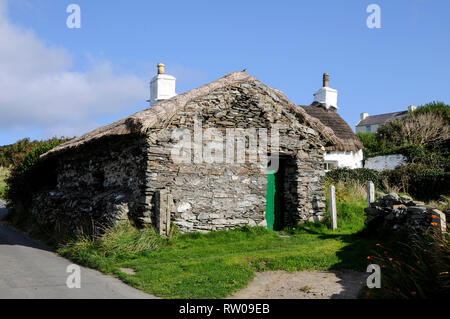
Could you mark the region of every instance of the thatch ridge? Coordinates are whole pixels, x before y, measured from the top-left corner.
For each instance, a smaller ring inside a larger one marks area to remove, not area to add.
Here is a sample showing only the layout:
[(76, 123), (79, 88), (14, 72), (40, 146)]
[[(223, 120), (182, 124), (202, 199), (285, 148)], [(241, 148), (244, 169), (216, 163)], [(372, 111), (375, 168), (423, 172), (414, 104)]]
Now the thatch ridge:
[(316, 118), (309, 116), (305, 110), (288, 100), (282, 92), (266, 85), (247, 73), (243, 72), (233, 72), (207, 84), (178, 95), (166, 100), (159, 102), (153, 106), (110, 124), (97, 129), (80, 137), (71, 140), (57, 147), (42, 155), (41, 158), (46, 158), (58, 154), (63, 151), (74, 149), (86, 143), (108, 136), (130, 134), (136, 133), (141, 134), (145, 134), (149, 129), (161, 126), (169, 120), (190, 101), (194, 99), (208, 94), (220, 88), (246, 82), (256, 82), (272, 97), (279, 100), (293, 112), (300, 115), (309, 126), (323, 136), (326, 141), (327, 145), (333, 145), (345, 148), (345, 143), (339, 138), (335, 134), (332, 129), (324, 125)]
[(326, 149), (328, 151), (357, 151), (363, 149), (363, 144), (359, 139), (354, 133), (346, 121), (338, 114), (334, 111), (325, 109), (323, 106), (314, 103), (309, 106), (302, 106), (303, 109), (311, 116), (320, 120), (322, 124), (328, 127), (333, 130), (335, 135), (340, 139), (341, 139), (342, 143), (334, 145), (327, 146)]

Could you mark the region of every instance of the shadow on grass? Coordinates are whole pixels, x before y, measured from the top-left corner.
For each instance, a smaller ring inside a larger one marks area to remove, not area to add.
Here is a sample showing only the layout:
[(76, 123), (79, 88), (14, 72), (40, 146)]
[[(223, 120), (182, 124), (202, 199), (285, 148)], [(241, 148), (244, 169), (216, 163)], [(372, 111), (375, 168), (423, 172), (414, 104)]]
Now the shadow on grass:
[(345, 246), (337, 251), (336, 255), (339, 261), (330, 267), (330, 272), (335, 274), (340, 280), (338, 283), (342, 286), (342, 291), (338, 294), (331, 295), (331, 299), (344, 299), (351, 298), (356, 295), (361, 296), (363, 287), (366, 286), (366, 281), (370, 274), (366, 272), (368, 265), (372, 264), (370, 257), (372, 255), (379, 240), (374, 236), (369, 236), (363, 231), (352, 234), (324, 234), (313, 229), (304, 228), (303, 231), (320, 236), (317, 238), (325, 240), (334, 239), (344, 242)]

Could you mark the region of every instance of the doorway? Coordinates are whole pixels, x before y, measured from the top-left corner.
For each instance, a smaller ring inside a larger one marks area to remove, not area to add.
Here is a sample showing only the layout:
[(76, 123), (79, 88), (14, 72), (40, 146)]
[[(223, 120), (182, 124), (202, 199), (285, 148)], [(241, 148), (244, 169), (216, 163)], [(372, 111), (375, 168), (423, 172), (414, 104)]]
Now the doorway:
[(278, 170), (271, 170), (267, 171), (267, 179), (266, 202), (266, 207), (265, 216), (267, 223), (267, 228), (269, 229), (278, 231), (283, 229), (285, 225), (285, 200), (284, 196), (285, 192), (285, 182), (286, 160), (282, 158), (279, 158)]

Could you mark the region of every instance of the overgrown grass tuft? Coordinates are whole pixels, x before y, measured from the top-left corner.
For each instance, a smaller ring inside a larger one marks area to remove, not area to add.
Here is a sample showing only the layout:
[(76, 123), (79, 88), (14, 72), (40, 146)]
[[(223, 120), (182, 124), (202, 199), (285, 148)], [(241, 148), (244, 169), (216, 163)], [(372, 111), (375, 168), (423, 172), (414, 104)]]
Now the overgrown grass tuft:
[[(366, 196), (366, 191), (365, 186), (357, 182), (346, 183), (340, 182), (335, 184), (336, 204), (338, 224), (338, 232), (345, 233), (357, 233), (363, 230), (365, 217), (364, 209), (367, 205)], [(331, 224), (329, 212), (328, 186), (332, 184), (327, 181), (326, 184), (326, 212), (324, 222), (326, 226)]]
[(448, 235), (443, 235), (439, 232), (432, 230), (425, 234), (411, 233), (396, 242), (392, 241), (388, 243), (381, 242), (376, 244), (377, 248), (373, 255), (367, 257), (374, 263), (380, 265), (382, 274), (381, 281), (381, 289), (366, 289), (365, 294), (366, 298), (425, 299), (441, 298), (450, 294), (450, 243)]

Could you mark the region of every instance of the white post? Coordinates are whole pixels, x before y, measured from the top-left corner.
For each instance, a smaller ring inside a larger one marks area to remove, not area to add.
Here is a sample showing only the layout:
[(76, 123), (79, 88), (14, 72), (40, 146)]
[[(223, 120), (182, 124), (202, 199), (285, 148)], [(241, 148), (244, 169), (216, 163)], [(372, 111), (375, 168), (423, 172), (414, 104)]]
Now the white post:
[(370, 207), (371, 205), (375, 200), (375, 187), (373, 182), (371, 181), (369, 181), (367, 185), (367, 207)]
[(335, 192), (335, 188), (334, 186), (330, 186), (329, 189), (329, 210), (331, 222), (332, 229), (335, 230), (337, 229), (337, 216), (336, 203)]

